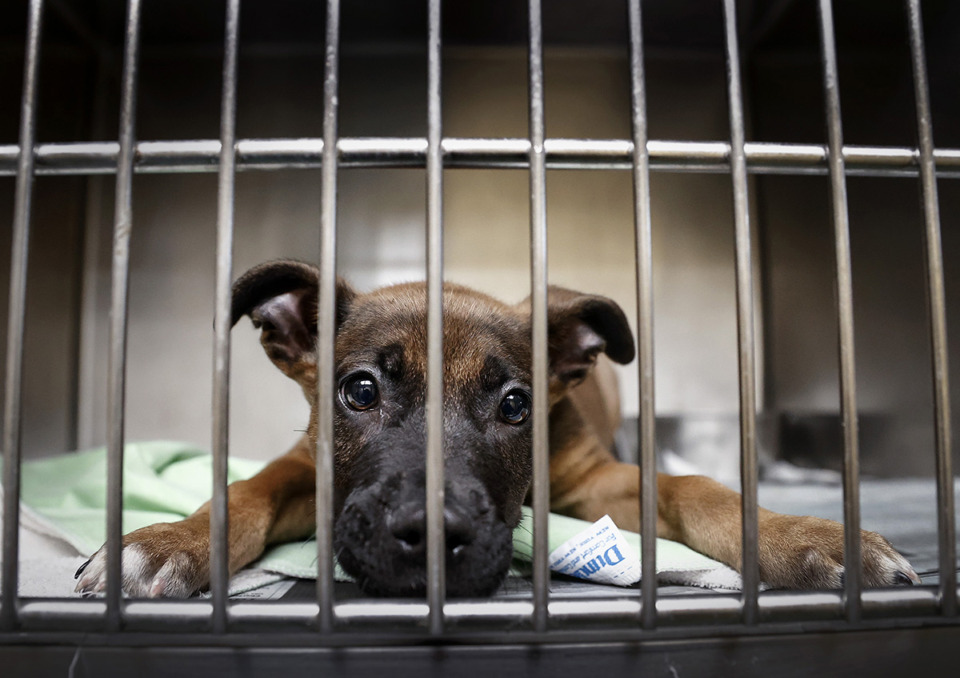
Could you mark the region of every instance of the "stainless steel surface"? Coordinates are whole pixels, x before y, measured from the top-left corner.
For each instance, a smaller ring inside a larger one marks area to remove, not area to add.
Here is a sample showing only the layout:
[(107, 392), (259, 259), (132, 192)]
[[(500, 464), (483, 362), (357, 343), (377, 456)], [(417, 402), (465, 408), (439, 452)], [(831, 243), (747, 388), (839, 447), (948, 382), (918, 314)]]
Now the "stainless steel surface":
[(446, 596), (444, 508), (443, 385), (443, 182), (441, 88), (441, 0), (430, 0), (428, 23), (428, 134), (427, 165), (427, 242), (428, 328), (426, 489), (427, 543), (427, 595), (429, 606), (429, 626), (432, 634), (442, 634), (444, 627), (444, 604)]
[(858, 414), (856, 392), (852, 274), (848, 209), (844, 161), (842, 155), (843, 139), (838, 72), (832, 4), (830, 0), (820, 0), (819, 10), (828, 138), (830, 175), (836, 262), (836, 285), (839, 337), (840, 401), (844, 441), (843, 482), (845, 539), (844, 544), (845, 603), (847, 619), (855, 624), (861, 615), (862, 564), (860, 526)]
[(14, 208), (6, 350), (3, 432), (3, 509), (2, 592), (0, 596), (0, 629), (9, 630), (16, 628), (18, 621), (19, 518), (22, 415), (21, 410), (22, 377), (26, 306), (26, 293), (32, 195), (34, 176), (34, 147), (36, 131), (37, 88), (43, 5), (42, 0), (31, 0), (29, 9), (20, 120), (19, 145), (24, 151), (18, 157)]
[[(555, 599), (549, 603), (551, 628), (543, 633), (531, 629), (534, 607), (529, 600), (500, 599), (447, 602), (444, 609), (448, 630), (468, 638), (476, 634), (489, 642), (548, 641), (562, 631), (578, 634), (591, 630), (607, 633), (624, 632), (637, 637), (673, 637), (703, 634), (712, 636), (743, 632), (741, 599), (736, 594), (707, 594), (692, 596), (662, 596), (658, 601), (658, 630), (651, 632), (639, 628), (640, 603), (636, 597)], [(339, 603), (333, 608), (338, 632), (358, 632), (346, 642), (357, 645), (382, 643), (383, 637), (372, 631), (403, 633), (408, 640), (430, 638), (428, 623), (429, 607), (423, 600), (407, 599), (380, 600), (366, 599)], [(798, 592), (780, 591), (760, 594), (758, 609), (763, 632), (771, 634), (812, 628), (837, 631), (851, 628), (845, 616), (843, 591)], [(229, 644), (254, 644), (262, 641), (261, 631), (279, 639), (278, 631), (311, 633), (318, 613), (317, 603), (235, 601), (228, 607), (230, 634), (222, 638)], [(857, 629), (913, 628), (938, 622), (939, 597), (936, 586), (863, 591), (863, 617)], [(215, 637), (194, 632), (208, 629), (214, 608), (209, 600), (129, 601), (125, 606), (124, 621), (132, 630), (161, 633), (174, 640), (189, 635), (210, 642)], [(104, 621), (105, 601), (93, 600), (29, 600), (21, 603), (22, 630), (93, 634), (111, 632)], [(334, 641), (341, 633), (319, 637), (324, 642)], [(319, 639), (312, 631), (313, 645)]]
[(929, 310), (934, 397), (934, 408), (939, 541), (941, 602), (943, 615), (956, 616), (958, 612), (955, 515), (951, 447), (952, 443), (944, 276), (938, 191), (934, 162), (934, 146), (921, 12), (919, 0), (907, 0), (907, 6), (920, 156), (920, 172), (923, 211), (927, 296)]
[(339, 0), (327, 0), (324, 85), (323, 132), (324, 149), (322, 154), (319, 297), (318, 303), (317, 380), (316, 522), (318, 566), (317, 578), (318, 626), (322, 634), (333, 632), (335, 620), (333, 609), (334, 601), (333, 502), (335, 444), (333, 424), (336, 370), (335, 360), (337, 188), (339, 159), (337, 155), (340, 6)]
[(210, 517), (211, 536), (210, 543), (211, 567), (210, 589), (213, 597), (213, 632), (220, 633), (226, 632), (229, 576), (228, 547), (229, 521), (227, 494), (229, 435), (229, 396), (232, 264), (234, 231), (235, 153), (237, 99), (237, 62), (240, 0), (227, 0), (221, 114), (221, 128), (217, 220), (215, 333), (213, 351), (214, 360), (212, 417), (213, 425), (212, 435), (214, 460), (213, 489)]
[[(135, 172), (151, 173), (217, 172), (220, 147), (218, 140), (187, 140), (179, 141), (146, 141), (136, 144)], [(293, 139), (242, 139), (237, 141), (237, 167), (238, 171), (318, 168), (322, 166), (323, 139), (312, 138)], [(572, 139), (554, 138), (543, 141), (547, 169), (632, 169), (632, 141), (616, 139)], [(114, 142), (39, 143), (35, 153), (36, 175), (109, 174), (115, 172), (119, 145)], [(402, 167), (425, 167), (428, 142), (423, 138), (390, 138), (341, 138), (337, 143), (342, 168)], [(750, 142), (743, 144), (748, 172), (762, 174), (828, 175), (828, 146), (813, 144)], [(441, 142), (446, 168), (529, 168), (530, 144), (529, 139), (482, 139), (446, 137)], [(730, 143), (724, 142), (649, 140), (648, 145), (651, 171), (706, 173), (730, 173)], [(845, 145), (842, 152), (848, 176), (906, 177), (919, 175), (919, 149), (906, 147)], [(960, 149), (936, 148), (933, 154), (938, 178), (960, 178)], [(16, 174), (19, 145), (0, 145), (0, 176)]]
[(122, 625), (121, 551), (122, 537), (123, 473), (127, 334), (130, 250), (130, 239), (132, 228), (132, 186), (135, 149), (135, 123), (139, 49), (140, 15), (140, 0), (129, 0), (126, 24), (121, 98), (119, 151), (117, 157), (111, 286), (110, 347), (107, 401), (108, 425), (107, 458), (107, 494), (106, 613), (108, 628), (118, 630)]
[(531, 313), (533, 361), (532, 365), (533, 425), (533, 485), (532, 492), (534, 557), (533, 570), (534, 629), (539, 632), (546, 631), (549, 621), (549, 574), (548, 553), (549, 471), (547, 316), (547, 249), (545, 139), (543, 72), (542, 16), (540, 0), (529, 0), (529, 131), (531, 279)]
[(628, 8), (629, 16), (631, 81), (633, 174), (636, 253), (638, 340), (638, 362), (640, 395), (639, 434), (639, 453), (641, 480), (641, 601), (641, 623), (644, 629), (654, 629), (657, 622), (656, 540), (658, 519), (657, 475), (655, 436), (654, 343), (652, 221), (650, 203), (650, 162), (647, 139), (648, 129), (641, 6), (639, 0), (630, 0)]
[(742, 523), (742, 537), (743, 621), (748, 626), (758, 623), (757, 596), (760, 582), (758, 559), (757, 449), (756, 430), (756, 355), (754, 335), (754, 307), (752, 250), (747, 187), (747, 172), (744, 148), (745, 134), (735, 0), (724, 0), (724, 16), (730, 126), (730, 159), (733, 194), (735, 229), (738, 357), (740, 404)]

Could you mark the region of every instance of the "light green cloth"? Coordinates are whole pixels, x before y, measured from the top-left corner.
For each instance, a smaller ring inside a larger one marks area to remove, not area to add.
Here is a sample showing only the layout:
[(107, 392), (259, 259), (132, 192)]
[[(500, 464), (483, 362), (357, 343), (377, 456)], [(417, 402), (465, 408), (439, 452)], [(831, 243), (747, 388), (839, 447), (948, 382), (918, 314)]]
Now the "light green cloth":
[[(43, 531), (63, 539), (84, 554), (94, 553), (105, 542), (106, 470), (106, 451), (99, 449), (23, 463), (21, 498), (26, 518), (43, 526)], [(124, 533), (158, 522), (173, 522), (191, 514), (208, 499), (212, 491), (212, 455), (187, 444), (163, 441), (126, 444), (124, 457), (123, 520)], [(316, 542), (311, 539), (272, 547), (253, 566), (301, 578), (316, 577)], [(660, 539), (657, 548), (658, 572), (706, 571), (724, 566), (682, 545)], [(549, 520), (549, 547), (551, 551), (589, 526), (587, 522), (552, 514)], [(532, 516), (529, 508), (524, 507), (524, 518), (514, 532), (515, 561), (530, 562), (532, 553)], [(263, 462), (230, 458), (228, 478), (230, 482), (252, 476), (264, 466)], [(640, 553), (639, 534), (623, 532), (636, 553)], [(337, 579), (349, 579), (338, 568)]]
[[(83, 553), (92, 554), (104, 543), (106, 536), (105, 514), (107, 489), (106, 450), (99, 448), (91, 450), (24, 463), (21, 472), (21, 501), (30, 510), (41, 517), (61, 534), (62, 538)], [(187, 444), (163, 441), (129, 444), (125, 446), (123, 484), (123, 533), (158, 522), (178, 521), (196, 510), (212, 495), (212, 455)], [(249, 460), (230, 459), (229, 482), (252, 476), (263, 467), (263, 463)]]

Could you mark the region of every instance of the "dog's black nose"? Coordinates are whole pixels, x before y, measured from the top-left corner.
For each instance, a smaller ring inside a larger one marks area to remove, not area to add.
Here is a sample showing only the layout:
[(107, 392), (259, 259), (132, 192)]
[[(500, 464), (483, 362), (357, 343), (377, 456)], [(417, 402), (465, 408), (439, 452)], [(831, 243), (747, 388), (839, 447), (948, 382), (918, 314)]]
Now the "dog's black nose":
[(409, 504), (396, 509), (388, 518), (387, 523), (390, 531), (405, 552), (414, 553), (425, 550), (426, 525), (425, 508)]
[[(409, 503), (395, 509), (387, 520), (389, 529), (404, 553), (411, 555), (426, 554), (426, 514), (424, 506), (414, 503)], [(472, 522), (460, 512), (447, 508), (444, 513), (446, 552), (455, 558), (461, 555), (464, 551), (476, 538), (476, 530)]]

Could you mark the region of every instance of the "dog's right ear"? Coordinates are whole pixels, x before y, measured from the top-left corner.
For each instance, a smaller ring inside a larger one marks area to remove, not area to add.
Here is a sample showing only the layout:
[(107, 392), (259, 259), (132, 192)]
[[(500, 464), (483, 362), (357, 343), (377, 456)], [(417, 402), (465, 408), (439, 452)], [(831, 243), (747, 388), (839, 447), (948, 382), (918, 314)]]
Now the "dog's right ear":
[[(313, 266), (297, 261), (283, 260), (261, 264), (247, 271), (233, 284), (231, 320), (233, 326), (244, 315), (249, 315), (255, 327), (261, 329), (261, 343), (270, 360), (288, 376), (297, 381), (306, 389), (311, 376), (315, 379), (319, 270)], [(336, 292), (336, 327), (340, 325), (347, 314), (355, 293), (346, 282), (338, 278)]]

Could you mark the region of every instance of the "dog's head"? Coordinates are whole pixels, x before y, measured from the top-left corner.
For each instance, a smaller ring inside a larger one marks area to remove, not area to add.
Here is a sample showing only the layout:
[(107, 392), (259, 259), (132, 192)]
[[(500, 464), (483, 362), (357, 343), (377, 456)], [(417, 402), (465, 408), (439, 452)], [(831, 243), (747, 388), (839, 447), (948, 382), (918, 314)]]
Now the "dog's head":
[[(337, 284), (336, 312), (335, 485), (335, 548), (342, 566), (369, 592), (387, 595), (423, 595), (425, 588), (425, 502), (426, 286), (406, 283), (361, 295), (340, 279)], [(452, 596), (488, 595), (496, 589), (507, 572), (512, 554), (512, 531), (521, 518), (521, 507), (531, 482), (531, 337), (529, 303), (510, 306), (459, 285), (444, 287), (444, 399), (445, 509), (447, 592)], [(281, 261), (259, 265), (246, 273), (234, 284), (232, 320), (249, 315), (261, 332), (261, 343), (275, 366), (300, 384), (311, 406), (310, 439), (317, 442), (316, 370), (317, 269), (299, 262)], [(634, 345), (624, 313), (612, 300), (550, 287), (548, 303), (550, 396), (551, 406), (587, 376), (601, 351), (622, 364), (633, 359)]]

